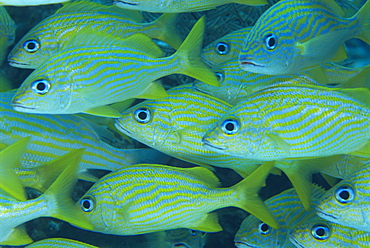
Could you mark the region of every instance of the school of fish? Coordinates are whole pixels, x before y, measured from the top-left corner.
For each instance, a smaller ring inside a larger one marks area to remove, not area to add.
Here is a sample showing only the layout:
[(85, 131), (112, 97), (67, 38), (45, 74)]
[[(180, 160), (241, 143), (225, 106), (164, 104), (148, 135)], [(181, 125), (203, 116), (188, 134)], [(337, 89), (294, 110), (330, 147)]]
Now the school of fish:
[[(32, 70), (18, 86), (6, 70), (0, 69), (0, 247), (112, 247), (139, 248), (318, 247), (370, 247), (370, 0), (187, 0), (0, 0), (0, 64), (7, 62), (11, 68), (19, 71)], [(240, 6), (247, 5), (252, 9), (267, 7), (253, 25), (236, 30), (205, 45), (207, 13), (226, 5)], [(11, 16), (23, 6), (42, 8), (49, 5), (57, 7), (55, 12), (28, 30), (23, 37), (17, 37), (20, 26)], [(56, 235), (39, 235), (29, 227), (42, 216), (58, 231)], [(198, 14), (190, 31), (183, 37), (178, 28), (180, 14)], [(353, 55), (350, 41), (362, 51), (362, 60)], [(182, 83), (174, 73), (190, 78), (193, 83)], [(156, 19), (148, 21), (153, 12)]]

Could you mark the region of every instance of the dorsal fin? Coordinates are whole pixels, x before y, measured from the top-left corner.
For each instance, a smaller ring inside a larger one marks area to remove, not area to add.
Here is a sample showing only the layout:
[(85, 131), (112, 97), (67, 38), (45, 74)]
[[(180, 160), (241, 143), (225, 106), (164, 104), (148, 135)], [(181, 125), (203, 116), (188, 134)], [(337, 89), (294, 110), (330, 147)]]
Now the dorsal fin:
[(79, 0), (81, 1), (77, 1), (69, 2), (65, 3), (64, 6), (56, 11), (55, 14), (73, 13), (78, 12), (107, 12), (109, 13), (121, 15), (122, 17), (126, 17), (131, 20), (137, 22), (143, 22), (144, 20), (142, 14), (138, 11), (131, 10), (120, 8), (114, 5), (110, 6), (108, 6), (89, 1), (83, 0)]

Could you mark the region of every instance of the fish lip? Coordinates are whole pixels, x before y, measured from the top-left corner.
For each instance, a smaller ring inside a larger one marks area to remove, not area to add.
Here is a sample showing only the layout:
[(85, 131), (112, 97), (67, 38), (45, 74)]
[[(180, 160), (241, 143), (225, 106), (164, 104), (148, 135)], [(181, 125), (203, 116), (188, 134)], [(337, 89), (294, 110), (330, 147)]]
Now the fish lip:
[(177, 243), (172, 246), (175, 248), (180, 248), (185, 247), (186, 248), (190, 248), (187, 244), (183, 243)]
[(8, 60), (9, 65), (16, 67), (18, 67), (13, 65), (28, 66), (31, 64), (27, 63), (23, 63), (12, 60)]
[(22, 105), (18, 103), (12, 103), (13, 110), (14, 108), (16, 111), (16, 108), (27, 109), (33, 109), (31, 110), (37, 109), (35, 107), (31, 107)]
[(261, 64), (256, 63), (254, 60), (248, 57), (240, 57), (239, 61), (241, 66), (250, 65), (257, 67), (266, 67)]
[(120, 122), (117, 120), (115, 123), (116, 128), (120, 131), (124, 133), (132, 134), (132, 132), (131, 132), (122, 126)]
[(237, 244), (241, 244), (246, 246), (249, 247), (253, 248), (257, 248), (257, 246), (253, 246), (246, 243), (242, 241), (234, 241), (236, 247)]
[(117, 2), (129, 5), (134, 5), (132, 6), (139, 5), (139, 3), (134, 3), (121, 0), (114, 0), (115, 3), (117, 3)]
[(202, 146), (207, 148), (208, 147), (212, 148), (213, 149), (219, 150), (222, 151), (227, 149), (224, 147), (217, 146), (206, 140), (204, 139), (206, 138), (202, 138), (202, 144), (203, 142)]
[(328, 214), (324, 212), (319, 209), (316, 209), (318, 215), (321, 214), (322, 216), (326, 216), (330, 218), (331, 219), (336, 219), (334, 220), (338, 219), (338, 218), (332, 215)]

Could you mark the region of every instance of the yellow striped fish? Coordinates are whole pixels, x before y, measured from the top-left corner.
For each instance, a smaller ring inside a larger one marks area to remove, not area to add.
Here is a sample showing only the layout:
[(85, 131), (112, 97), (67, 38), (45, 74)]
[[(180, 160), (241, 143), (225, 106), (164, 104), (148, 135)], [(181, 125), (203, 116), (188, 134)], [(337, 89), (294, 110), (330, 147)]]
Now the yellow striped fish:
[[(305, 211), (295, 190), (293, 189), (288, 189), (266, 200), (265, 203), (279, 223), (280, 228), (276, 229), (270, 226), (251, 215), (244, 219), (238, 231), (235, 236), (235, 244), (238, 248), (255, 247), (282, 247), (286, 248), (291, 247), (295, 247), (289, 240), (289, 233), (303, 222), (305, 222), (315, 216), (315, 211), (311, 208), (309, 212)], [(318, 186), (314, 185), (313, 189), (313, 194), (311, 198), (313, 206), (316, 206), (320, 198), (325, 194), (325, 190)]]
[(369, 181), (370, 169), (369, 164), (365, 164), (356, 171), (354, 171), (327, 192), (320, 202), (316, 209), (319, 216), (329, 221), (368, 232), (370, 231), (369, 225), (370, 221), (369, 204)]
[(1, 0), (0, 3), (0, 5), (11, 6), (29, 6), (40, 5), (53, 4), (65, 2), (69, 1), (71, 0)]
[(193, 91), (191, 85), (182, 85), (168, 90), (168, 97), (155, 100), (147, 100), (136, 105), (128, 109), (122, 113), (122, 117), (116, 120), (116, 126), (119, 131), (151, 147), (171, 156), (196, 164), (203, 165), (209, 165), (226, 168), (230, 168), (234, 170), (244, 177), (248, 175), (262, 162), (229, 156), (211, 151), (202, 147), (202, 143), (201, 139), (208, 129), (232, 107), (228, 104), (208, 95), (199, 92)]
[(214, 210), (230, 206), (234, 206), (249, 212), (274, 227), (279, 228), (276, 221), (258, 196), (257, 192), (264, 183), (273, 163), (265, 163), (244, 180), (229, 188), (219, 188), (220, 183), (211, 171), (203, 167), (181, 168), (159, 165), (143, 164), (124, 168), (108, 174), (95, 183), (76, 205), (76, 211), (85, 214), (94, 227), (93, 231), (118, 235), (132, 235), (179, 228), (185, 228), (208, 232), (218, 232), (222, 230), (218, 222), (217, 214)]
[(242, 70), (239, 68), (237, 59), (232, 59), (213, 68), (217, 75), (221, 84), (218, 88), (200, 81), (194, 81), (194, 88), (199, 91), (216, 97), (232, 105), (235, 105), (249, 95), (265, 88), (282, 84), (298, 84), (321, 85), (326, 85), (334, 87), (342, 87), (346, 88), (359, 87), (369, 87), (370, 66), (366, 66), (359, 68), (350, 68), (334, 64), (335, 63), (325, 63), (317, 67), (296, 73), (287, 75), (269, 75), (250, 72)]
[(2, 65), (5, 59), (8, 52), (7, 50), (9, 46), (13, 44), (15, 38), (15, 34), (16, 26), (14, 22), (7, 12), (5, 8), (0, 6), (0, 58), (0, 65)]
[(344, 46), (344, 41), (353, 38), (358, 38), (370, 44), (370, 3), (368, 0), (365, 4), (353, 17), (345, 18), (345, 13), (337, 4), (334, 0), (284, 0), (277, 3), (263, 13), (245, 39), (244, 48), (240, 51), (239, 58), (240, 66), (244, 70), (253, 72), (273, 75), (294, 73), (306, 68), (326, 62), (344, 60), (346, 57)]
[(143, 19), (141, 15), (133, 11), (129, 11), (113, 6), (107, 6), (87, 1), (78, 1), (69, 3), (64, 6), (55, 13), (42, 21), (30, 30), (15, 46), (10, 53), (8, 57), (9, 65), (17, 67), (35, 69), (40, 66), (52, 56), (64, 49), (66, 44), (73, 36), (82, 31), (98, 31), (103, 33), (126, 38), (137, 33), (141, 33), (153, 38), (165, 41), (176, 49), (181, 45), (182, 41), (176, 29), (176, 22), (177, 16), (173, 14), (169, 14), (163, 15), (155, 21), (151, 23), (142, 23)]
[[(148, 37), (138, 34), (125, 39), (120, 39), (108, 36), (87, 33), (78, 35), (73, 39), (84, 44), (65, 49), (53, 56), (26, 79), (18, 90), (13, 100), (13, 107), (18, 111), (33, 113), (66, 114), (82, 112), (97, 115), (111, 117), (120, 117), (119, 113), (108, 106), (102, 106), (113, 103), (123, 101), (130, 98), (159, 98), (167, 96), (163, 86), (153, 81), (164, 76), (176, 73), (184, 74), (214, 85), (220, 85), (215, 75), (204, 63), (200, 57), (205, 21), (204, 16), (196, 23), (186, 39), (177, 52), (169, 57), (161, 58), (163, 52)], [(85, 45), (90, 38), (99, 45)]]
[[(31, 238), (27, 235), (24, 228), (19, 226), (28, 221), (41, 217), (54, 217), (70, 223), (81, 228), (91, 230), (92, 226), (87, 220), (85, 216), (79, 212), (73, 210), (75, 204), (71, 198), (71, 192), (77, 179), (76, 173), (78, 169), (78, 164), (81, 159), (84, 149), (78, 149), (58, 158), (53, 161), (54, 164), (63, 163), (67, 165), (64, 171), (43, 195), (35, 199), (24, 201), (17, 200), (14, 196), (0, 189), (0, 208), (2, 209), (0, 217), (0, 245), (24, 245), (32, 242)], [(18, 187), (21, 185), (16, 185), (17, 181), (9, 180), (14, 177), (7, 178), (5, 177), (1, 179), (7, 181), (3, 183), (14, 186), (13, 188), (19, 188), (21, 192), (18, 192), (18, 195), (25, 194), (23, 187)], [(9, 171), (13, 170), (9, 165), (7, 169)]]
[(21, 167), (16, 170), (25, 185), (44, 191), (50, 184), (60, 173), (64, 168), (56, 165), (45, 166), (40, 166), (53, 159), (79, 148), (87, 149), (82, 158), (80, 165), (80, 170), (92, 169), (113, 170), (119, 169), (123, 166), (146, 162), (166, 162), (168, 157), (152, 149), (120, 149), (110, 146), (101, 139), (111, 139), (111, 134), (104, 129), (87, 120), (77, 116), (71, 115), (37, 115), (21, 113), (13, 110), (10, 104), (11, 100), (15, 91), (0, 93), (0, 111), (1, 115), (0, 130), (0, 149), (12, 144), (22, 138), (30, 136), (31, 140), (27, 148), (25, 153), (21, 158)]
[(370, 233), (341, 225), (327, 221), (317, 216), (313, 216), (311, 218), (295, 228), (290, 235), (290, 239), (293, 244), (297, 247), (318, 248), (328, 248), (347, 247), (366, 248), (370, 247)]
[(202, 53), (202, 57), (206, 62), (212, 66), (215, 66), (228, 61), (235, 58), (238, 58), (239, 53), (243, 46), (244, 38), (248, 34), (252, 27), (247, 27), (232, 32), (215, 41), (203, 48)]
[(164, 0), (160, 1), (140, 0), (114, 0), (114, 4), (122, 8), (126, 9), (130, 9), (150, 12), (161, 13), (175, 13), (188, 12), (205, 11), (216, 7), (222, 5), (230, 3), (235, 3), (256, 6), (268, 4), (267, 0), (198, 0), (194, 1), (186, 0)]
[(251, 159), (264, 160), (274, 160), (328, 156), (340, 154), (360, 155), (366, 157), (370, 157), (368, 149), (370, 132), (370, 91), (365, 88), (344, 89), (315, 86), (288, 86), (283, 86), (267, 88), (249, 96), (229, 111), (203, 138), (204, 147), (217, 152)]
[(39, 248), (52, 247), (59, 248), (57, 247), (64, 248), (98, 248), (98, 247), (91, 245), (78, 241), (69, 239), (61, 238), (49, 238), (51, 239), (46, 239), (35, 242), (25, 247), (26, 248)]

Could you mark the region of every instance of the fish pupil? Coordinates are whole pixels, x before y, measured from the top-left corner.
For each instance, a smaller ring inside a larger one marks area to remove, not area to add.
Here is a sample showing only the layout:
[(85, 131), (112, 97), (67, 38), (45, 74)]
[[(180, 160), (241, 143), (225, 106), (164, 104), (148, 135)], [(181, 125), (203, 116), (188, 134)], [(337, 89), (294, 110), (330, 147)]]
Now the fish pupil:
[(37, 89), (41, 91), (43, 91), (47, 88), (46, 87), (45, 83), (41, 82), (39, 82), (36, 86)]
[(147, 113), (143, 111), (139, 113), (138, 116), (140, 119), (145, 120), (147, 117)]
[(233, 119), (227, 119), (222, 123), (221, 128), (224, 133), (228, 135), (230, 135), (234, 134), (238, 131), (239, 127), (238, 121), (237, 121)]
[(225, 125), (225, 129), (228, 131), (233, 131), (235, 127), (233, 123), (228, 123)]
[(27, 44), (27, 48), (30, 50), (32, 50), (36, 48), (36, 45), (35, 44), (30, 42), (30, 43)]
[(277, 37), (273, 34), (268, 34), (265, 38), (265, 43), (268, 50), (272, 50), (276, 48), (277, 42)]
[(348, 200), (350, 196), (348, 191), (344, 191), (340, 192), (339, 196), (343, 199), (346, 200)]
[(228, 53), (229, 49), (229, 48), (228, 44), (227, 44), (223, 42), (220, 42), (216, 44), (216, 50), (218, 54), (223, 55)]

